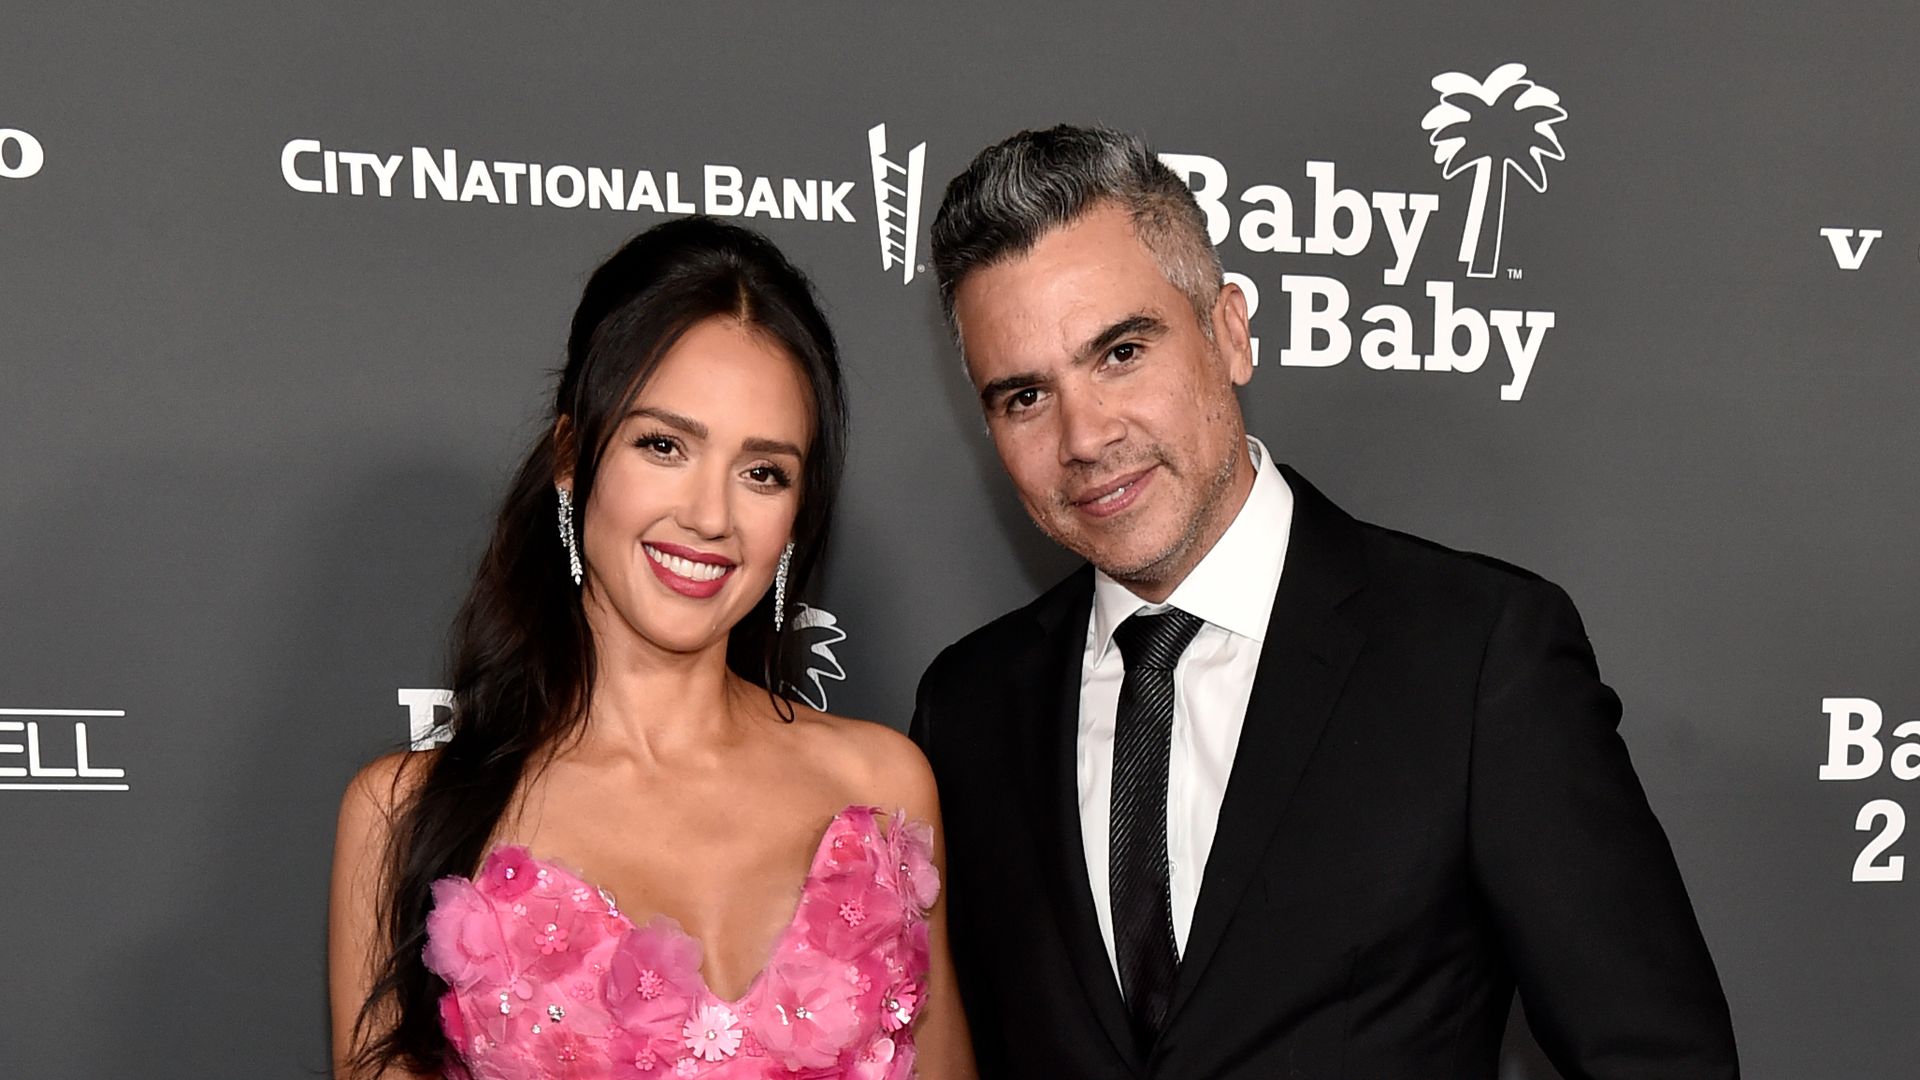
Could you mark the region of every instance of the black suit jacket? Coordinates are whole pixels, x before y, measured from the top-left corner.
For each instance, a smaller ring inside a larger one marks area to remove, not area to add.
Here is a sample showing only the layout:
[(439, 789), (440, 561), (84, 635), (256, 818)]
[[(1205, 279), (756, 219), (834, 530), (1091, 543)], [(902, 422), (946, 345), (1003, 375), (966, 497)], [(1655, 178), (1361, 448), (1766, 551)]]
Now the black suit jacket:
[(1111, 1077), (1421, 1080), (1492, 1077), (1516, 984), (1537, 1040), (1568, 1080), (1733, 1078), (1739, 1075), (1727, 1004), (1670, 850), (1616, 733), (1620, 702), (1602, 682), (1579, 616), (1562, 590), (1523, 570), (1355, 521), (1287, 469), (1296, 504), (1289, 548), (1164, 1036), (1145, 1058), (1133, 1048), (1117, 984), (1097, 926), (1078, 823), (1075, 759), (1079, 679), (1092, 595), (1090, 568), (943, 651), (922, 679), (912, 730), (938, 778), (947, 838), (950, 944), (985, 1079)]

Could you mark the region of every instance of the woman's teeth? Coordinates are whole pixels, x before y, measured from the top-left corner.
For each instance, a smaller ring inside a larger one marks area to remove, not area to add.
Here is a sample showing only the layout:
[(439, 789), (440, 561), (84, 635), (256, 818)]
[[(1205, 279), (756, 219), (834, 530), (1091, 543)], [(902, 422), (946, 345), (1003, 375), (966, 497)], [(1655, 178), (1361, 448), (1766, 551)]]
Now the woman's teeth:
[(694, 562), (684, 558), (668, 554), (648, 545), (644, 545), (645, 550), (649, 556), (676, 575), (695, 581), (712, 581), (724, 576), (731, 568), (723, 565)]

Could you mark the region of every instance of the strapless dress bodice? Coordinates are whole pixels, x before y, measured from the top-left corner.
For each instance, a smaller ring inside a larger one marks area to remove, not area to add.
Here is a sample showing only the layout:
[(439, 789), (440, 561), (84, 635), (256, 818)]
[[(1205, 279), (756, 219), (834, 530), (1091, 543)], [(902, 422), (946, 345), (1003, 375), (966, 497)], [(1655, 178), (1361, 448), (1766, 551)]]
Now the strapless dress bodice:
[(618, 910), (613, 897), (564, 867), (513, 845), (493, 850), (476, 878), (450, 877), (434, 883), (425, 953), (426, 965), (449, 984), (440, 1004), (442, 1027), (459, 1058), (457, 1075), (476, 1080), (644, 1080), (697, 1077), (713, 1080), (904, 1080), (913, 1074), (912, 1023), (922, 1004), (929, 961), (927, 914), (939, 891), (928, 826), (857, 805), (834, 815), (818, 844), (790, 921), (777, 938), (767, 963), (739, 999), (722, 999), (707, 986), (700, 967), (703, 949), (674, 919), (658, 915), (639, 927)]

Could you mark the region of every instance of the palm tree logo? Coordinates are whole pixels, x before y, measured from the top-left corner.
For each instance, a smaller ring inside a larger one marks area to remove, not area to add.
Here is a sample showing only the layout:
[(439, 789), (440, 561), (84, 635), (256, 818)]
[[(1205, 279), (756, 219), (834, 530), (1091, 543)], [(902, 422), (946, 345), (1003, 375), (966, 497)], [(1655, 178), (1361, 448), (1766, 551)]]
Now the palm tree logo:
[[(1450, 180), (1470, 167), (1474, 172), (1474, 183), (1459, 254), (1471, 277), (1494, 277), (1498, 270), (1509, 177), (1517, 173), (1537, 192), (1547, 191), (1545, 159), (1564, 160), (1564, 150), (1552, 127), (1567, 118), (1557, 93), (1524, 77), (1525, 65), (1510, 63), (1495, 68), (1484, 82), (1462, 72), (1445, 72), (1431, 82), (1441, 101), (1425, 114), (1420, 126), (1430, 132), (1435, 162), (1443, 168), (1443, 178)], [(1486, 209), (1494, 174), (1499, 177), (1499, 202), (1490, 216)]]

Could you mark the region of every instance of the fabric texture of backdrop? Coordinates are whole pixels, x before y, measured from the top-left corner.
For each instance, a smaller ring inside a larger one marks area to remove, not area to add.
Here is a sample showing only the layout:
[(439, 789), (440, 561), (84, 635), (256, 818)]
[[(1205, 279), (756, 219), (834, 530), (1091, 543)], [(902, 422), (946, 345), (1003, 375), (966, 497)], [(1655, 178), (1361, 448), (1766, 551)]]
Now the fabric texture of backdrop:
[[(1920, 19), (1912, 5), (1229, 3), (1204, 5), (503, 5), (14, 4), (0, 45), (0, 735), (0, 912), (11, 929), (1, 970), (0, 1074), (19, 1078), (313, 1076), (326, 1069), (324, 911), (334, 812), (351, 769), (435, 716), (446, 630), (509, 467), (524, 449), (585, 274), (628, 236), (668, 215), (706, 210), (764, 230), (815, 277), (844, 346), (854, 413), (850, 471), (825, 580), (798, 621), (817, 659), (804, 691), (834, 710), (906, 726), (920, 673), (942, 646), (1036, 595), (1070, 567), (1015, 504), (941, 327), (924, 237), (943, 186), (981, 147), (1023, 127), (1099, 122), (1145, 134), (1195, 187), (1228, 270), (1249, 289), (1261, 364), (1242, 396), (1251, 432), (1355, 516), (1527, 566), (1568, 590), (1624, 709), (1623, 738), (1669, 837), (1727, 991), (1749, 1077), (1893, 1080), (1919, 1060), (1920, 937), (1909, 870), (1920, 671), (1913, 662), (1920, 263), (1920, 100), (1910, 90)], [(1513, 1080), (1552, 1078), (1516, 1022), (1502, 1071)]]

